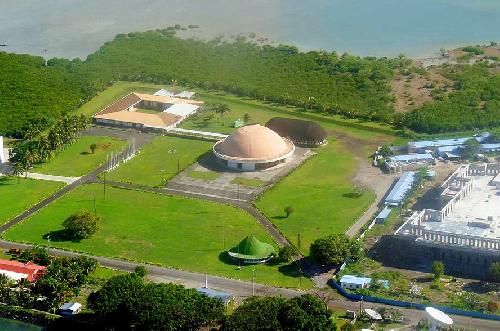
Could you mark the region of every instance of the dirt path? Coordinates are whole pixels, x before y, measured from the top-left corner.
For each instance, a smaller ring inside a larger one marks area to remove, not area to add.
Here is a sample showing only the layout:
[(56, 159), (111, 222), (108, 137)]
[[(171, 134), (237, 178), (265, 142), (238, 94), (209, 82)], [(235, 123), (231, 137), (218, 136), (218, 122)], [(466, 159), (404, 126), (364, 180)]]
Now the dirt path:
[(347, 230), (346, 234), (351, 238), (356, 236), (359, 232), (361, 228), (373, 218), (378, 210), (379, 205), (397, 176), (393, 174), (384, 174), (379, 168), (372, 166), (367, 156), (367, 150), (375, 150), (378, 146), (388, 142), (387, 139), (375, 139), (369, 142), (348, 135), (335, 132), (334, 136), (343, 143), (346, 148), (354, 155), (358, 164), (358, 168), (352, 180), (355, 185), (367, 188), (374, 192), (376, 196), (375, 200), (357, 221)]

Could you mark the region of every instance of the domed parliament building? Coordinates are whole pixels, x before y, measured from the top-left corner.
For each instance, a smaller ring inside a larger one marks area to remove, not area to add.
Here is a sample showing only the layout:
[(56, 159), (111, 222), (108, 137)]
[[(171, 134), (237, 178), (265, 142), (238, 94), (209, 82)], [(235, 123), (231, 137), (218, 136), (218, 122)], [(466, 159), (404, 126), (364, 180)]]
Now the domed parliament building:
[(243, 171), (253, 171), (266, 169), (286, 162), (289, 157), (293, 154), (295, 147), (291, 141), (278, 135), (277, 133), (266, 127), (256, 124), (242, 127), (226, 138), (216, 143), (213, 148), (214, 155), (225, 164), (228, 168)]

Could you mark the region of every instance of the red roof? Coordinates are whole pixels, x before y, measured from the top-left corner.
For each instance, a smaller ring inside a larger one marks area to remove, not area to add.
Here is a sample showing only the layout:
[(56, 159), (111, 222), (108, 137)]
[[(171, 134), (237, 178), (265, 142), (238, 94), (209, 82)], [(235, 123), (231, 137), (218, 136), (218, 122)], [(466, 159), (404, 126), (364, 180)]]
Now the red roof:
[(41, 276), (46, 268), (45, 266), (40, 266), (31, 262), (24, 263), (16, 261), (4, 260), (0, 259), (0, 270), (9, 271), (28, 275), (27, 280), (30, 281), (34, 281)]

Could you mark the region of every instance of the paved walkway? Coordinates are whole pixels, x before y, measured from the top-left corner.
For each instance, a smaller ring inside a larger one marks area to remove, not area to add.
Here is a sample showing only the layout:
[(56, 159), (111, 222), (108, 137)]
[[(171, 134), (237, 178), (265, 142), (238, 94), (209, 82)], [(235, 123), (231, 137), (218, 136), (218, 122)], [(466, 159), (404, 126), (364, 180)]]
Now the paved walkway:
[(191, 130), (179, 128), (173, 128), (168, 130), (168, 132), (173, 133), (178, 133), (182, 135), (191, 135), (205, 137), (213, 139), (215, 138), (218, 139), (223, 139), (229, 136), (226, 134), (217, 133), (204, 131)]
[(52, 181), (61, 182), (68, 184), (71, 184), (75, 182), (81, 178), (82, 177), (71, 177), (59, 176), (49, 175), (37, 173), (28, 172), (28, 173), (21, 174), (21, 177), (25, 177), (33, 179), (42, 180)]

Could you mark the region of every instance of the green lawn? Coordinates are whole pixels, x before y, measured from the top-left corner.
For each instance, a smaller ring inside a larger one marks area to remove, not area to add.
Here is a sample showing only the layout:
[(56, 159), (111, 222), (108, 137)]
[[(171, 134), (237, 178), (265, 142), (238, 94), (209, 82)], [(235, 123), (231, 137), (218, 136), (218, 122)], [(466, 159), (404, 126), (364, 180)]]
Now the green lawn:
[[(355, 198), (349, 197), (354, 188), (350, 179), (356, 171), (357, 161), (338, 141), (330, 141), (328, 145), (316, 150), (318, 154), (314, 156), (304, 164), (263, 195), (256, 203), (257, 207), (263, 211), (294, 245), (298, 245), (298, 238), (300, 233), (300, 250), (308, 254), (310, 245), (316, 238), (335, 233), (344, 233), (349, 227), (369, 206), (375, 200), (375, 195), (370, 191), (365, 192), (361, 197)], [(295, 210), (289, 217), (285, 218), (284, 208), (291, 205)]]
[(94, 115), (108, 105), (116, 101), (126, 95), (132, 92), (147, 93), (153, 93), (160, 89), (161, 87), (157, 85), (139, 82), (120, 82), (116, 82), (116, 83), (104, 91), (100, 93), (88, 102), (81, 106), (76, 112), (78, 114), (83, 114), (89, 117)]
[(160, 111), (151, 109), (141, 108), (136, 108), (135, 111), (140, 113), (149, 114), (159, 115), (162, 112)]
[(156, 138), (142, 149), (139, 154), (132, 159), (107, 175), (107, 179), (115, 181), (127, 182), (141, 184), (151, 186), (159, 186), (163, 180), (167, 180), (176, 175), (179, 167), (180, 172), (181, 171), (196, 161), (199, 157), (207, 152), (211, 149), (213, 142), (208, 142), (199, 140), (166, 136)]
[[(121, 151), (122, 147), (126, 144), (124, 141), (109, 137), (99, 136), (82, 136), (73, 143), (60, 152), (52, 159), (45, 163), (36, 166), (30, 171), (34, 172), (52, 175), (66, 176), (75, 177), (82, 176), (93, 170), (106, 161), (107, 154), (109, 154), (113, 151)], [(90, 145), (95, 143), (97, 148), (92, 155)]]
[(13, 177), (0, 177), (0, 224), (4, 223), (53, 193), (65, 185), (61, 183)]
[(211, 181), (217, 179), (219, 176), (219, 174), (215, 172), (211, 171), (192, 171), (187, 174), (188, 176), (196, 179), (200, 179), (208, 181)]
[[(51, 246), (106, 256), (142, 261), (194, 271), (230, 277), (250, 281), (254, 266), (246, 266), (238, 271), (235, 265), (222, 262), (219, 256), (224, 250), (234, 246), (247, 235), (254, 235), (264, 242), (272, 243), (272, 239), (259, 224), (248, 213), (230, 206), (198, 200), (176, 197), (169, 197), (151, 193), (108, 187), (105, 201), (103, 198), (102, 185), (90, 184), (79, 188), (64, 196), (29, 219), (11, 229), (4, 235), (6, 239), (46, 245), (45, 236), (51, 233)], [(64, 219), (78, 210), (92, 210), (95, 197), (97, 214), (101, 217), (100, 229), (92, 238), (78, 242), (59, 240), (55, 231), (61, 230)], [(255, 265), (258, 282), (291, 287), (299, 286), (299, 279), (288, 274), (289, 270), (278, 271), (280, 266)], [(307, 280), (302, 279), (302, 286), (310, 287), (311, 283)]]
[(265, 183), (261, 180), (256, 178), (236, 177), (230, 182), (233, 184), (238, 184), (249, 187), (258, 187)]
[(263, 125), (270, 119), (274, 117), (279, 117), (296, 118), (315, 121), (321, 124), (327, 129), (333, 129), (350, 133), (354, 132), (365, 136), (375, 133), (369, 130), (379, 130), (378, 134), (384, 134), (380, 130), (392, 135), (396, 132), (388, 125), (373, 122), (363, 121), (356, 119), (346, 119), (336, 115), (327, 115), (314, 113), (297, 108), (265, 103), (248, 98), (242, 98), (222, 92), (209, 92), (201, 90), (197, 90), (196, 99), (202, 100), (208, 103), (225, 103), (230, 107), (230, 111), (221, 117), (214, 112), (206, 110), (188, 119), (181, 124), (181, 128), (224, 133), (229, 133), (235, 130), (233, 126), (234, 121), (238, 119), (242, 120), (247, 112), (250, 116), (248, 123), (259, 123)]

